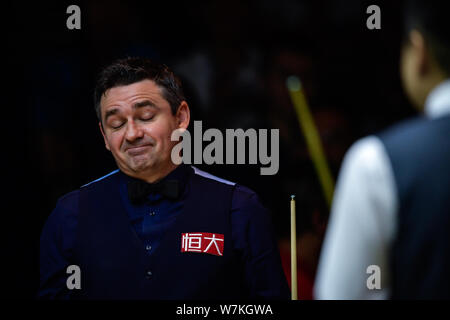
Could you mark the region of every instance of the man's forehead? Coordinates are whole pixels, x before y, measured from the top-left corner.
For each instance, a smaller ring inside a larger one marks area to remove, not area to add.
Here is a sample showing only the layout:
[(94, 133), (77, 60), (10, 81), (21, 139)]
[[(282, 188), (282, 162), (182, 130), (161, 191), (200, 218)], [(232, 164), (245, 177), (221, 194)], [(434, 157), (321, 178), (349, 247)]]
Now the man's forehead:
[(164, 99), (161, 93), (161, 89), (153, 80), (145, 80), (127, 85), (122, 85), (113, 87), (105, 91), (101, 98), (100, 105), (106, 108), (112, 105), (116, 105), (118, 104), (125, 103), (145, 98), (153, 100), (157, 100)]

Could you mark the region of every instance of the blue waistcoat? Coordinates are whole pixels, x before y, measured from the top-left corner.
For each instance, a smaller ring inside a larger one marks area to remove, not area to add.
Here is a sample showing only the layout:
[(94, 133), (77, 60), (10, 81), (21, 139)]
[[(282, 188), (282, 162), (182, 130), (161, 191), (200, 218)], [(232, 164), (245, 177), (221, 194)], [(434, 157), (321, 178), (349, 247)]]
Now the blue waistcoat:
[(421, 118), (403, 123), (381, 134), (380, 137), (386, 149), (392, 165), (396, 186), (398, 191), (399, 207), (396, 238), (391, 253), (392, 271), (392, 298), (396, 299), (421, 298), (427, 299), (438, 298), (450, 299), (450, 115), (434, 119)]
[[(172, 229), (166, 230), (160, 245), (152, 254), (148, 255), (143, 244), (131, 226), (119, 193), (117, 173), (80, 189), (79, 218), (75, 249), (75, 256), (81, 271), (81, 290), (77, 290), (78, 298), (85, 299), (236, 299), (245, 298), (248, 294), (245, 288), (243, 272), (238, 254), (232, 248), (230, 217), (231, 200), (234, 186), (222, 183), (191, 173), (188, 180), (190, 192), (182, 212), (177, 217)], [(192, 252), (181, 252), (181, 235), (188, 232), (206, 232), (224, 235), (223, 256)]]

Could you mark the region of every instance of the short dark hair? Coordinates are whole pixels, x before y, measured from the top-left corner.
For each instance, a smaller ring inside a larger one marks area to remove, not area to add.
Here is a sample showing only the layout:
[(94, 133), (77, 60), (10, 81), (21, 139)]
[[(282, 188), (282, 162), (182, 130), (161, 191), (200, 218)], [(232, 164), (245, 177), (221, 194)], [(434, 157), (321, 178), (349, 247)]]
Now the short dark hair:
[(102, 96), (108, 89), (119, 86), (132, 84), (146, 79), (154, 81), (161, 89), (163, 97), (167, 100), (171, 107), (172, 114), (175, 114), (180, 104), (185, 98), (180, 80), (166, 65), (155, 62), (147, 58), (135, 57), (130, 57), (121, 59), (115, 61), (106, 67), (100, 72), (96, 82), (94, 93), (94, 100), (96, 115), (101, 123), (101, 114), (100, 101)]
[(449, 17), (450, 11), (450, 5), (449, 0), (406, 0), (404, 9), (405, 37), (407, 38), (411, 30), (415, 29), (422, 33), (429, 48), (433, 56), (436, 60), (443, 72), (450, 76), (450, 21)]

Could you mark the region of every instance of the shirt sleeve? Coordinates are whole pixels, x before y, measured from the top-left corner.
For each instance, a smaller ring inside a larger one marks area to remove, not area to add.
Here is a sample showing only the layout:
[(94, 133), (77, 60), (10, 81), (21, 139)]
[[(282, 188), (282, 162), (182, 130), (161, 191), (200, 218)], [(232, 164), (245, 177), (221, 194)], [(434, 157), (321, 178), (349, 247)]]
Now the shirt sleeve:
[(282, 268), (281, 261), (273, 230), (269, 212), (261, 203), (257, 195), (249, 189), (239, 185), (237, 185), (233, 195), (232, 206), (232, 233), (234, 248), (242, 253), (242, 257), (245, 275), (245, 280), (250, 292), (251, 298), (266, 299), (290, 299), (289, 288)]
[(67, 288), (66, 283), (68, 275), (66, 272), (67, 268), (71, 263), (75, 238), (75, 233), (77, 220), (79, 191), (74, 191), (59, 199), (54, 210), (48, 218), (43, 228), (40, 239), (40, 281), (37, 299), (69, 299), (71, 295), (71, 291)]
[[(396, 228), (397, 199), (395, 182), (390, 162), (382, 143), (376, 136), (369, 136), (355, 143), (350, 149), (345, 157), (336, 188), (328, 227), (322, 249), (315, 285), (315, 299), (387, 299), (389, 295), (390, 279), (389, 252)], [(380, 289), (368, 285), (369, 276), (374, 275), (377, 269), (380, 274)]]

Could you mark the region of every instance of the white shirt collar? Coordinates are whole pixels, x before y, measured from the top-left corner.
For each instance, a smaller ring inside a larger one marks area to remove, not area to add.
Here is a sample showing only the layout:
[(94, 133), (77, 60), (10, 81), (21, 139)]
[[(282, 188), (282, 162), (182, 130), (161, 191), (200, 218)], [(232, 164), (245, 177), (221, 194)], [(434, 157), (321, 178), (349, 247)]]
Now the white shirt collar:
[(427, 98), (425, 104), (425, 114), (431, 118), (435, 118), (443, 116), (450, 113), (450, 79), (447, 79), (434, 88)]

